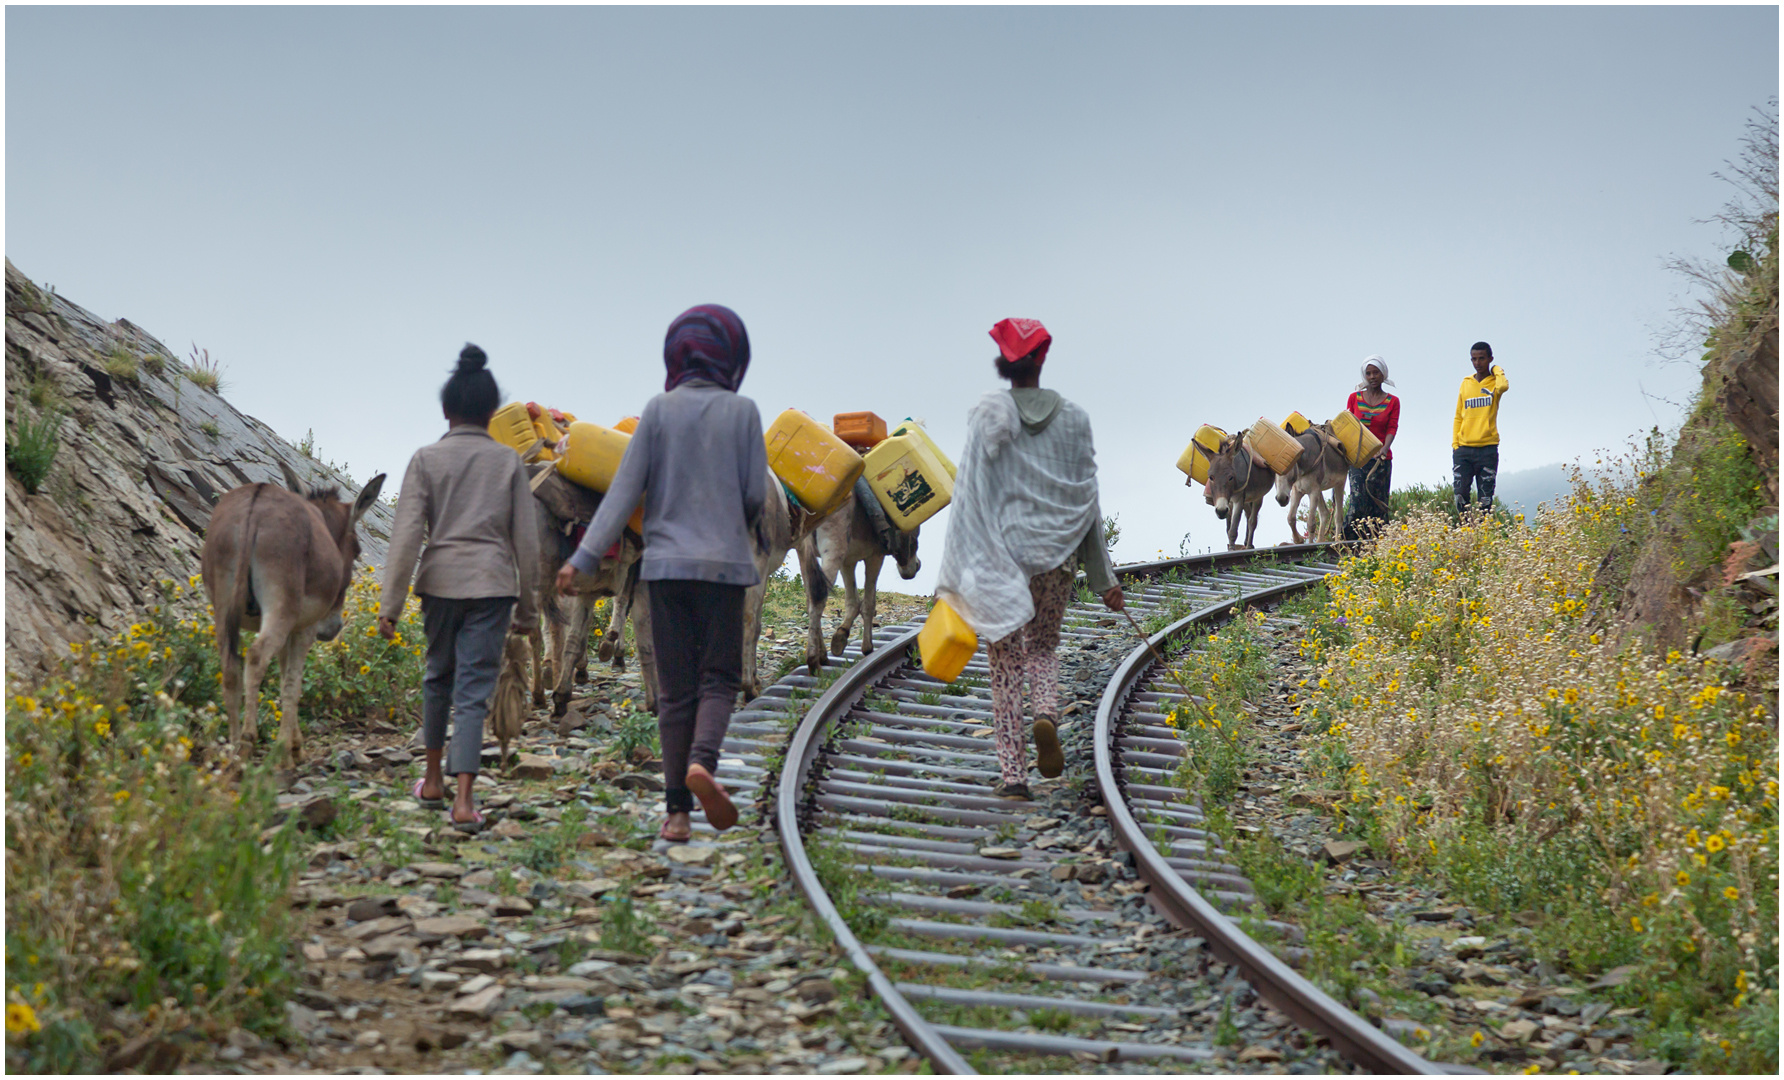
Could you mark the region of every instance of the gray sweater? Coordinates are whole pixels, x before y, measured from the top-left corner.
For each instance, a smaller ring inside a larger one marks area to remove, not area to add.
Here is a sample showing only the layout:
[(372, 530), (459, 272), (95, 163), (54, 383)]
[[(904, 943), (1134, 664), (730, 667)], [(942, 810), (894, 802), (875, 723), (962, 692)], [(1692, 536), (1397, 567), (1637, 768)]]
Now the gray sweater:
[(600, 556), (617, 541), (626, 522), (642, 497), (644, 506), (644, 553), (640, 573), (641, 580), (695, 580), (747, 586), (758, 583), (753, 532), (766, 498), (766, 451), (759, 413), (753, 400), (698, 378), (653, 398), (644, 410), (610, 488), (570, 563), (586, 574), (598, 568)]

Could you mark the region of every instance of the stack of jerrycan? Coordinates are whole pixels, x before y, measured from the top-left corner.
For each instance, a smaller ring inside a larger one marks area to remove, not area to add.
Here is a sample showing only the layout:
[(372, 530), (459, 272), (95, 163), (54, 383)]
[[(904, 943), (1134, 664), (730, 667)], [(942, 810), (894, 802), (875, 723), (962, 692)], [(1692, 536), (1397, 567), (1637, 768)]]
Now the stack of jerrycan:
[(1287, 473), (1296, 465), (1302, 450), (1300, 444), (1280, 427), (1266, 418), (1260, 417), (1248, 430), (1248, 445), (1258, 453), (1278, 476)]
[(956, 467), (915, 420), (907, 418), (865, 455), (865, 480), (894, 526), (905, 532), (913, 531), (952, 501)]
[(1348, 463), (1354, 468), (1361, 468), (1380, 451), (1382, 445), (1379, 439), (1349, 411), (1345, 409), (1332, 419), (1329, 426), (1343, 448)]
[[(556, 448), (556, 470), (566, 479), (583, 487), (605, 494), (611, 486), (631, 437), (629, 434), (588, 422), (572, 421)], [(643, 528), (642, 503), (627, 522), (628, 527), (641, 536)]]
[(796, 409), (787, 409), (763, 433), (769, 466), (794, 500), (809, 513), (822, 516), (832, 512), (848, 498), (865, 468), (862, 456), (829, 429), (804, 412)]
[(1186, 486), (1192, 481), (1206, 485), (1211, 458), (1218, 452), (1220, 444), (1227, 436), (1226, 431), (1205, 423), (1199, 427), (1191, 441), (1179, 458), (1176, 467), (1187, 475)]

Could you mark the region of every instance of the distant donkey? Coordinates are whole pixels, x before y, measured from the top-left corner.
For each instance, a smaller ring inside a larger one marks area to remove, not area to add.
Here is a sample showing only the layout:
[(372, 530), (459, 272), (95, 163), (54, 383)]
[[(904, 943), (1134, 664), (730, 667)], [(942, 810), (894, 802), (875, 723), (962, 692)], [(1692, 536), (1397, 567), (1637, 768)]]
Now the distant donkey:
[[(1302, 543), (1305, 539), (1334, 541), (1338, 539), (1349, 466), (1340, 443), (1325, 429), (1325, 425), (1312, 427), (1295, 437), (1301, 448), (1300, 456), (1289, 472), (1276, 477), (1275, 495), (1278, 503), (1289, 508), (1288, 517), (1294, 543)], [(1303, 538), (1298, 527), (1298, 508), (1304, 496), (1311, 496), (1309, 537)], [(1324, 504), (1327, 490), (1331, 493), (1331, 507)]]
[[(1245, 432), (1223, 439), (1218, 450), (1211, 458), (1205, 488), (1205, 500), (1214, 507), (1217, 517), (1225, 520), (1230, 550), (1251, 549), (1262, 501), (1276, 481), (1276, 475), (1260, 455), (1248, 445)], [(1242, 546), (1236, 541), (1241, 512), (1247, 519), (1245, 542)]]
[[(341, 501), (336, 487), (309, 490), (283, 461), (278, 462), (289, 490), (267, 482), (244, 485), (224, 494), (211, 513), (202, 553), (202, 579), (213, 610), (230, 738), (247, 758), (256, 744), (259, 686), (275, 653), (281, 666), (279, 765), (290, 766), (302, 747), (298, 713), (303, 668), (310, 645), (317, 640), (331, 640), (341, 631), (343, 602), (360, 549), (355, 526), (377, 499), (386, 475), (372, 477), (350, 505)], [(247, 654), (245, 681), (238, 635), (242, 629), (259, 631)]]
[[(853, 493), (798, 543), (802, 577), (807, 590), (808, 614), (807, 666), (813, 674), (827, 661), (822, 626), (823, 611), (839, 571), (845, 588), (845, 603), (840, 622), (829, 643), (830, 654), (843, 655), (855, 618), (863, 617), (862, 655), (870, 654), (874, 647), (872, 635), (877, 603), (877, 580), (885, 558), (892, 557), (903, 580), (913, 579), (920, 570), (917, 527), (905, 533), (888, 520), (865, 480), (858, 480)], [(864, 582), (858, 594), (855, 579), (855, 565), (865, 564)]]

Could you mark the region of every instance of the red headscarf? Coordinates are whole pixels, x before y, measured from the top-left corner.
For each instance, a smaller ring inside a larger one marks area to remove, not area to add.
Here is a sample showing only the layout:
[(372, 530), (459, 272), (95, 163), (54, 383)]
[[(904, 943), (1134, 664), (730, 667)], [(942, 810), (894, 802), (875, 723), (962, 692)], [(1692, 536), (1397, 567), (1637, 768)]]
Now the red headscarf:
[(1051, 334), (1039, 320), (1020, 318), (1007, 318), (994, 325), (989, 334), (998, 345), (1003, 356), (1007, 361), (1015, 362), (1032, 353), (1037, 365), (1043, 364), (1051, 343)]

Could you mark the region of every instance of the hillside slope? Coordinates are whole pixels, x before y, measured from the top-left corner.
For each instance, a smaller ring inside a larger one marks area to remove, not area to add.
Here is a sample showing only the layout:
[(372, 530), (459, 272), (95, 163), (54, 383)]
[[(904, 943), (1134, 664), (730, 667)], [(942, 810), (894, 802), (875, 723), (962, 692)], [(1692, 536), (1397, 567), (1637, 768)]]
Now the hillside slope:
[[(6, 424), (10, 443), (21, 426), (52, 410), (63, 415), (59, 449), (36, 494), (29, 493), (9, 460), (6, 481), (6, 670), (18, 675), (45, 668), (70, 642), (127, 628), (158, 596), (157, 581), (183, 581), (198, 570), (204, 528), (217, 497), (244, 482), (280, 481), (279, 460), (311, 484), (337, 484), (351, 496), (354, 482), (300, 452), (266, 426), (190, 380), (186, 366), (161, 343), (123, 318), (110, 323), (75, 304), (38, 288), (8, 261), (6, 265)], [(362, 562), (383, 564), (393, 509), (380, 503), (361, 521)]]

